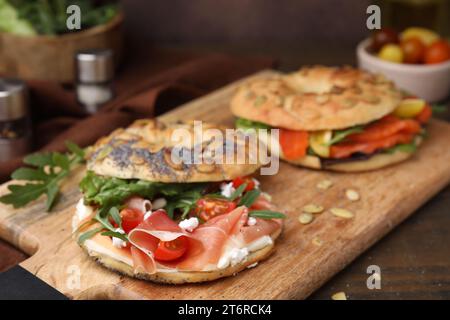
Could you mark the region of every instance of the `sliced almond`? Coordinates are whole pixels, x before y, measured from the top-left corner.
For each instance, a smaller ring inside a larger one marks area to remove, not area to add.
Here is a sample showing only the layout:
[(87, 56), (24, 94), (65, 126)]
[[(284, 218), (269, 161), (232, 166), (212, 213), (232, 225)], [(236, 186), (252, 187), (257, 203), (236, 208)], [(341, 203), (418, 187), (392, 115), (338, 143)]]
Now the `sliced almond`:
[(354, 214), (348, 210), (347, 209), (339, 208), (331, 208), (330, 211), (332, 214), (338, 217), (349, 219), (354, 217)]
[(301, 213), (298, 219), (300, 223), (304, 224), (308, 224), (312, 222), (314, 218), (314, 216), (310, 213)]
[(360, 199), (360, 195), (359, 194), (356, 190), (352, 189), (347, 189), (345, 192), (347, 199), (351, 201), (358, 201)]
[(314, 204), (308, 204), (304, 206), (302, 210), (305, 213), (310, 213), (315, 214), (323, 212), (324, 209), (323, 206), (318, 205)]
[(317, 183), (316, 187), (321, 190), (326, 190), (330, 188), (333, 184), (333, 182), (329, 180), (325, 179), (326, 180), (323, 180)]
[(347, 300), (347, 298), (345, 292), (338, 292), (336, 293), (331, 296), (332, 300)]

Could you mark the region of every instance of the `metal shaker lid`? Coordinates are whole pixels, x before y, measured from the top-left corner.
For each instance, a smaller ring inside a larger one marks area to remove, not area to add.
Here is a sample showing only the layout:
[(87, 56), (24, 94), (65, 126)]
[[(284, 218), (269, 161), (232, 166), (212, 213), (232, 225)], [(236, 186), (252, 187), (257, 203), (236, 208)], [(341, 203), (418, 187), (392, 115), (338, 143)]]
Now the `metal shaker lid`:
[(77, 75), (77, 80), (81, 82), (88, 83), (93, 83), (104, 82), (112, 80), (114, 73), (113, 52), (109, 49), (90, 49), (77, 52), (75, 59)]
[(27, 89), (25, 83), (17, 79), (0, 78), (0, 121), (8, 121), (18, 119), (24, 117), (28, 115), (27, 96)]

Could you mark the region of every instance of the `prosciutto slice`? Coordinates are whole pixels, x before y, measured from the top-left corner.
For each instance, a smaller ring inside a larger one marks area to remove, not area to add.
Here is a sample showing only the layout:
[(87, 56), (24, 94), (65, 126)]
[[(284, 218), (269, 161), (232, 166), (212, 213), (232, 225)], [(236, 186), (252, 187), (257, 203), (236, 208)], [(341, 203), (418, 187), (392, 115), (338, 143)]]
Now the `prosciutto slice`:
[[(184, 231), (171, 219), (167, 215), (164, 210), (155, 211), (143, 222), (129, 233), (128, 237), (132, 245), (131, 250), (135, 271), (141, 271), (152, 274), (161, 269), (171, 269), (183, 271), (207, 271), (216, 269), (218, 262), (226, 247), (231, 245), (241, 247), (263, 236), (269, 236), (281, 227), (281, 221), (258, 219), (256, 225), (250, 226), (246, 225), (248, 218), (248, 209), (242, 206), (237, 208), (229, 213), (215, 217), (202, 224), (191, 233)], [(154, 260), (154, 253), (157, 248), (159, 241), (171, 241), (181, 236), (187, 236), (189, 245), (187, 251), (180, 259), (168, 262)]]

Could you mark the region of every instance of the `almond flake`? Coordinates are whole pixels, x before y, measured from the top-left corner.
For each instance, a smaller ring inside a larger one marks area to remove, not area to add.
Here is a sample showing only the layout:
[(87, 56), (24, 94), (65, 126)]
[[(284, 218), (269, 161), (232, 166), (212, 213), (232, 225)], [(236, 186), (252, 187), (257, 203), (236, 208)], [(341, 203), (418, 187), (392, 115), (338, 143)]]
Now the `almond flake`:
[(336, 293), (331, 296), (332, 300), (347, 300), (347, 298), (345, 292), (338, 292)]
[(314, 216), (310, 213), (301, 213), (298, 219), (300, 223), (304, 224), (308, 224), (312, 222), (314, 218)]
[(360, 195), (359, 194), (356, 190), (351, 189), (347, 189), (345, 192), (347, 199), (351, 201), (358, 201), (360, 199)]
[(329, 180), (326, 179), (321, 181), (315, 186), (319, 189), (322, 190), (326, 190), (330, 188), (333, 184), (333, 182)]
[(322, 206), (314, 204), (308, 204), (304, 206), (302, 210), (306, 213), (310, 213), (315, 214), (323, 212), (324, 208)]
[(341, 208), (331, 208), (330, 210), (332, 214), (338, 217), (349, 219), (354, 217), (354, 214), (348, 210)]

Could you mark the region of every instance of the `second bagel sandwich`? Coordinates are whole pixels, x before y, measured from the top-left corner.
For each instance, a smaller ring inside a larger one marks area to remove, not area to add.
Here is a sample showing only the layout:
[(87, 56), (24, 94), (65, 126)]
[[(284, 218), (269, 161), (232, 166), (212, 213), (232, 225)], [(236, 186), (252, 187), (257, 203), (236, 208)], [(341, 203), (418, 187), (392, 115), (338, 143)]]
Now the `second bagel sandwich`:
[(432, 114), (432, 109), (425, 101), (406, 95), (384, 76), (349, 67), (340, 68), (319, 66), (303, 68), (294, 73), (250, 81), (240, 86), (231, 101), (231, 112), (237, 117), (236, 127), (244, 130), (253, 129), (279, 129), (279, 139), (268, 144), (269, 148), (283, 159), (294, 164), (317, 169), (350, 172), (373, 170), (403, 161), (411, 156), (421, 142), (425, 132), (425, 126)]

